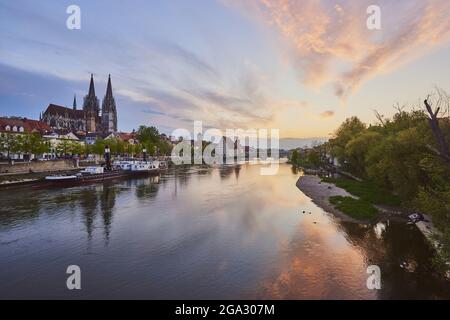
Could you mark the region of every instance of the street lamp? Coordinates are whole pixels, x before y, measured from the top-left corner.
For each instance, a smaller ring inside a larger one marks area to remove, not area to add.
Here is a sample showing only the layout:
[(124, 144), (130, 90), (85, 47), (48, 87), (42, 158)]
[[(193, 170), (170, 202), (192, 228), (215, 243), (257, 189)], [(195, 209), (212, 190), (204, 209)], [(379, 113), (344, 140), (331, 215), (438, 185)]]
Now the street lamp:
[(111, 164), (110, 149), (108, 145), (105, 146), (104, 154), (106, 165), (106, 170), (109, 171), (111, 170)]
[(147, 161), (147, 150), (145, 147), (143, 150), (143, 160), (146, 161)]

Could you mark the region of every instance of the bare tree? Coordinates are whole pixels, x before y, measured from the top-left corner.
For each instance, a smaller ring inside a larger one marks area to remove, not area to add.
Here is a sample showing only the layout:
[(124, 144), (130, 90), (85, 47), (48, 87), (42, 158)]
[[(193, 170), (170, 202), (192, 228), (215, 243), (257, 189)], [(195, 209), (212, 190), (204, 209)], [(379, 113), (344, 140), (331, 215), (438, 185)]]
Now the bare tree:
[(433, 94), (428, 95), (427, 99), (424, 100), (424, 103), (429, 116), (428, 120), (433, 133), (434, 138), (436, 142), (438, 148), (437, 149), (430, 145), (428, 145), (428, 148), (438, 155), (445, 161), (450, 165), (450, 153), (446, 139), (439, 125), (439, 121), (444, 118), (449, 116), (450, 97), (442, 88), (435, 87)]
[(400, 105), (400, 104), (398, 101), (394, 106), (393, 104), (393, 108), (398, 111), (396, 112), (400, 114), (404, 111), (404, 109), (407, 107), (403, 104), (404, 105)]
[(375, 109), (373, 110), (377, 119), (384, 127), (385, 124), (384, 117), (385, 116), (381, 114)]

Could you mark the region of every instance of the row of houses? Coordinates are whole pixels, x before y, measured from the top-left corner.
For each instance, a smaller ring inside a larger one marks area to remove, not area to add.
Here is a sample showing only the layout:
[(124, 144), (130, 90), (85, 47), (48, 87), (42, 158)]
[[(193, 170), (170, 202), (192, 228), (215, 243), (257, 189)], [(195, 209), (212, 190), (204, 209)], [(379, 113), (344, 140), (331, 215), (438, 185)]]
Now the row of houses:
[[(45, 140), (49, 142), (51, 151), (51, 153), (42, 155), (46, 158), (55, 158), (57, 149), (59, 144), (65, 142), (75, 142), (83, 145), (87, 144), (92, 146), (99, 139), (119, 139), (134, 145), (138, 143), (136, 131), (130, 133), (124, 132), (100, 133), (87, 133), (83, 131), (76, 131), (76, 132), (64, 129), (52, 129), (49, 125), (42, 121), (16, 117), (0, 117), (0, 136), (11, 135), (38, 134)], [(8, 158), (15, 160), (20, 160), (24, 158), (24, 155), (19, 153), (9, 153), (1, 148), (0, 149), (0, 158)], [(32, 154), (31, 159), (35, 158)]]

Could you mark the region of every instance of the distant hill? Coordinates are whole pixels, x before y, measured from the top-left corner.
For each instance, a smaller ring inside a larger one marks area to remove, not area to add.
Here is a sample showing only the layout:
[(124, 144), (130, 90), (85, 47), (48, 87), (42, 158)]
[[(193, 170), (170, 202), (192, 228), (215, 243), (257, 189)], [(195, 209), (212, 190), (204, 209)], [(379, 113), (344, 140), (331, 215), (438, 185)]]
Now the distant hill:
[(327, 142), (330, 138), (320, 137), (315, 137), (313, 138), (281, 138), (280, 141), (280, 149), (289, 150), (294, 149), (299, 147), (303, 148), (305, 147), (309, 147)]

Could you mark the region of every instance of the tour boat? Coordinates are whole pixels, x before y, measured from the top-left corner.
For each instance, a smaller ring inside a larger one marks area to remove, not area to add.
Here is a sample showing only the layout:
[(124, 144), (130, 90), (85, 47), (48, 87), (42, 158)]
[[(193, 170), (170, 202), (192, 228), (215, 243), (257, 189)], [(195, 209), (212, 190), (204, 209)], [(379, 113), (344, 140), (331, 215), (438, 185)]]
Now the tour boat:
[(79, 172), (82, 174), (103, 174), (104, 172), (104, 167), (98, 167), (92, 166), (91, 167), (87, 167), (83, 170)]
[(120, 161), (114, 161), (113, 164), (114, 167), (120, 170), (130, 171), (132, 166), (135, 162), (136, 161), (129, 161), (131, 160), (124, 161), (126, 160), (122, 160)]
[(152, 162), (151, 169), (159, 169), (160, 167), (160, 162), (156, 160)]
[(158, 175), (161, 171), (167, 167), (166, 163), (157, 161), (144, 161), (131, 160), (127, 161), (121, 161), (113, 163), (112, 170), (107, 170), (103, 167), (86, 167), (77, 174), (57, 175), (52, 175), (39, 180), (35, 180), (12, 184), (4, 184), (0, 185), (1, 190), (22, 187), (41, 188), (62, 187), (80, 185), (105, 181), (109, 180), (124, 179), (134, 177), (153, 175)]
[(158, 161), (158, 166), (157, 168), (161, 170), (165, 170), (168, 169), (168, 162), (166, 161)]
[(149, 171), (151, 168), (152, 170), (152, 162), (150, 161), (141, 161), (131, 164), (131, 171)]

